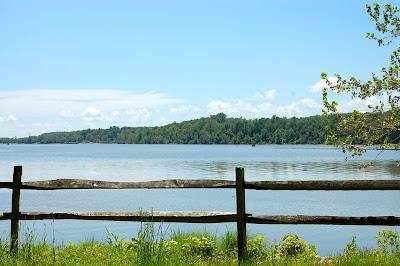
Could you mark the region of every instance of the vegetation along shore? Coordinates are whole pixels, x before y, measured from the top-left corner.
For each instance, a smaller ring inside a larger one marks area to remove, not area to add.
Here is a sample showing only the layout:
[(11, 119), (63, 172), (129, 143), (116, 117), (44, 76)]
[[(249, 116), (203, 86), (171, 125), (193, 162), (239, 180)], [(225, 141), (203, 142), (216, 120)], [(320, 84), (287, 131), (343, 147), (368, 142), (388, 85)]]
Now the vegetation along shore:
[[(143, 223), (139, 230), (137, 237), (127, 241), (109, 232), (106, 241), (102, 242), (92, 240), (79, 243), (57, 244), (37, 240), (32, 233), (27, 233), (26, 241), (20, 244), (19, 253), (9, 254), (9, 241), (0, 240), (0, 265), (238, 265), (236, 245), (237, 238), (235, 233), (229, 232), (219, 237), (207, 232), (195, 232), (189, 233), (175, 232), (166, 237), (162, 230), (154, 227), (153, 223)], [(263, 236), (259, 235), (249, 238), (246, 259), (242, 265), (400, 265), (400, 240), (397, 232), (390, 230), (382, 230), (376, 236), (377, 243), (375, 249), (367, 249), (358, 247), (355, 235), (344, 248), (343, 252), (330, 256), (320, 257), (315, 246), (300, 239), (297, 235), (290, 233), (284, 236), (281, 241), (277, 242), (266, 240)]]

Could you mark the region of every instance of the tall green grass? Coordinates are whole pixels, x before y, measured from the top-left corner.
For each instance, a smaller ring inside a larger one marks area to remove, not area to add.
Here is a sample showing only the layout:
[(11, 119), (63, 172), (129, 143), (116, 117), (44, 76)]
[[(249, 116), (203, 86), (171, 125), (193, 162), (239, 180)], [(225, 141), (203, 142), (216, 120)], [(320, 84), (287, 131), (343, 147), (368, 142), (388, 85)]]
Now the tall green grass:
[[(10, 254), (10, 245), (7, 239), (0, 239), (0, 265), (136, 265), (237, 265), (237, 244), (236, 233), (228, 232), (221, 237), (206, 231), (187, 233), (179, 231), (169, 234), (160, 226), (156, 228), (153, 223), (142, 223), (137, 233), (137, 237), (126, 241), (109, 231), (106, 241), (101, 242), (94, 240), (89, 240), (78, 243), (61, 244), (49, 243), (44, 240), (37, 240), (32, 232), (28, 232), (24, 241), (20, 243), (18, 252)], [(244, 265), (400, 265), (400, 240), (397, 232), (388, 230), (378, 232), (377, 237), (377, 247), (372, 250), (363, 250), (358, 248), (355, 235), (344, 248), (343, 253), (330, 258), (319, 258), (316, 247), (302, 240), (296, 234), (288, 234), (278, 243), (267, 242), (261, 235), (249, 238), (247, 244), (247, 256)]]

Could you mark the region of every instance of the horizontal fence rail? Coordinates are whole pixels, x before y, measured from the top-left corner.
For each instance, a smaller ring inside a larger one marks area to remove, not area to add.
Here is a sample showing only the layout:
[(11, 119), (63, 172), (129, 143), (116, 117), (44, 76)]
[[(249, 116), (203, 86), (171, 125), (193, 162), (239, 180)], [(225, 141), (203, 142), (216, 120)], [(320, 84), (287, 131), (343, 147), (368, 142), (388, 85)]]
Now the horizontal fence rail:
[(93, 180), (71, 179), (59, 179), (55, 180), (38, 181), (28, 182), (22, 182), (22, 188), (26, 189), (43, 190), (66, 189), (156, 189), (191, 188), (235, 188), (235, 181), (219, 180), (189, 180), (179, 179), (155, 181), (135, 182), (119, 182), (99, 181)]
[[(19, 220), (51, 220), (64, 219), (87, 220), (100, 220), (123, 221), (140, 221), (163, 222), (188, 223), (209, 223), (236, 222), (236, 213), (226, 212), (21, 212), (18, 217)], [(275, 216), (259, 215), (255, 216), (247, 214), (245, 219), (246, 223), (255, 224), (320, 224), (343, 225), (373, 225), (400, 226), (400, 217), (390, 216), (371, 216), (355, 217), (333, 216), (315, 216), (295, 215), (287, 216), (281, 215)], [(11, 219), (11, 213), (0, 213), (0, 220), (7, 220)]]
[(400, 226), (400, 217), (390, 216), (377, 216), (355, 217), (333, 216), (311, 216), (298, 215), (294, 216), (249, 216), (246, 220), (247, 223), (258, 224), (303, 224), (336, 225), (365, 225), (374, 226), (378, 225), (393, 226)]
[[(236, 222), (236, 213), (222, 212), (142, 212), (137, 212), (62, 212), (58, 213), (50, 212), (21, 212), (19, 215), (19, 220), (29, 220), (64, 219), (87, 220), (100, 220), (123, 221), (140, 221), (163, 222), (194, 223), (211, 223), (232, 222)], [(11, 218), (11, 213), (0, 213), (0, 220), (7, 220)]]
[[(136, 182), (118, 182), (102, 181), (79, 179), (57, 179), (53, 180), (37, 181), (21, 182), (21, 189), (39, 190), (94, 189), (177, 189), (182, 188), (186, 189), (193, 188), (236, 188), (236, 182), (228, 180), (190, 180), (178, 179), (154, 181)], [(249, 181), (245, 182), (245, 189), (264, 190), (322, 190), (326, 191), (333, 190), (400, 190), (400, 180), (347, 180), (343, 181), (321, 180), (316, 181)], [(0, 182), (0, 188), (5, 188), (12, 189), (14, 186), (13, 182)]]
[[(237, 224), (238, 250), (239, 261), (244, 260), (246, 253), (246, 224), (314, 224), (339, 225), (400, 226), (400, 217), (390, 216), (372, 216), (358, 217), (330, 216), (280, 215), (276, 216), (266, 215), (254, 215), (246, 213), (245, 202), (245, 189), (260, 190), (301, 190), (314, 191), (319, 190), (328, 191), (341, 190), (345, 191), (352, 190), (400, 190), (400, 180), (347, 180), (339, 181), (335, 180), (301, 181), (244, 181), (244, 168), (236, 168), (236, 180), (190, 180), (180, 179), (138, 182), (117, 182), (77, 179), (63, 179), (22, 182), (22, 166), (14, 166), (13, 182), (0, 182), (0, 188), (12, 189), (12, 204), (11, 212), (0, 213), (0, 220), (11, 220), (11, 239), (10, 252), (16, 252), (18, 248), (19, 220), (49, 220), (63, 219), (86, 220), (135, 221), (190, 223), (224, 223), (229, 222)], [(20, 212), (20, 191), (25, 189), (34, 190), (97, 189), (182, 189), (202, 188), (229, 189), (236, 189), (236, 212), (149, 212), (145, 211), (125, 212)]]
[(320, 180), (314, 181), (254, 181), (246, 182), (245, 189), (266, 190), (322, 190), (326, 191), (333, 190), (400, 190), (400, 180), (346, 180), (342, 181), (324, 180)]

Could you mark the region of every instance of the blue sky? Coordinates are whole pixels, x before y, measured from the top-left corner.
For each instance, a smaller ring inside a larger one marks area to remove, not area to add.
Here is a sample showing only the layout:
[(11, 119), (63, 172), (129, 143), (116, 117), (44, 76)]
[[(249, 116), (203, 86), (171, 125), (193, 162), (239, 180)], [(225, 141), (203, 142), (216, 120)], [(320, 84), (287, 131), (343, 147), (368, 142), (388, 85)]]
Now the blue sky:
[[(353, 75), (365, 79), (388, 63), (390, 49), (379, 48), (371, 41), (365, 39), (365, 33), (374, 29), (366, 13), (364, 1), (310, 1), (220, 1), (42, 1), (0, 1), (0, 136), (24, 136), (52, 131), (118, 126), (158, 125), (206, 116), (222, 111), (233, 117), (307, 116), (321, 113), (320, 73), (324, 71), (330, 74), (340, 73), (347, 77)], [(361, 103), (347, 102), (348, 109)]]

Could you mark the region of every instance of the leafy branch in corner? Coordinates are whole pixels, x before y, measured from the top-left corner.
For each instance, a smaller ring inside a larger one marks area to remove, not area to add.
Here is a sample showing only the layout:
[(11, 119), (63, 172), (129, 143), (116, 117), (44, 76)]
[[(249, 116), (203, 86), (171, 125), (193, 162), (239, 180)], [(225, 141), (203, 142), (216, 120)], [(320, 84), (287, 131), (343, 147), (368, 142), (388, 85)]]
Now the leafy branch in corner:
[[(340, 74), (336, 74), (334, 78), (329, 78), (326, 73), (321, 73), (321, 79), (325, 81), (326, 85), (322, 93), (324, 107), (323, 114), (336, 122), (327, 127), (327, 137), (326, 142), (342, 148), (343, 152), (350, 152), (352, 156), (361, 155), (365, 152), (368, 147), (375, 147), (382, 150), (391, 149), (400, 150), (400, 110), (399, 106), (400, 96), (400, 81), (399, 77), (400, 67), (400, 48), (397, 44), (397, 48), (391, 53), (389, 66), (382, 68), (380, 74), (372, 73), (371, 79), (365, 82), (355, 77), (351, 77), (348, 79), (343, 78)], [(389, 4), (381, 6), (375, 2), (372, 6), (366, 4), (367, 12), (376, 26), (376, 33), (367, 33), (366, 37), (377, 42), (378, 46), (384, 46), (393, 45), (396, 40), (400, 35), (400, 27), (399, 8)], [(353, 110), (349, 113), (344, 113), (340, 110), (339, 100), (329, 100), (332, 95), (337, 99), (344, 96), (349, 96), (353, 99), (368, 103), (368, 110), (364, 112), (360, 110)]]

